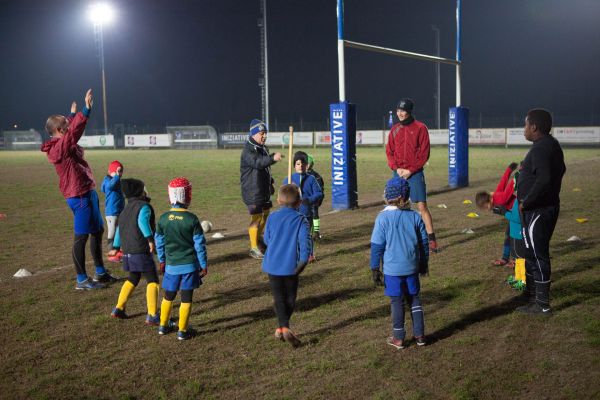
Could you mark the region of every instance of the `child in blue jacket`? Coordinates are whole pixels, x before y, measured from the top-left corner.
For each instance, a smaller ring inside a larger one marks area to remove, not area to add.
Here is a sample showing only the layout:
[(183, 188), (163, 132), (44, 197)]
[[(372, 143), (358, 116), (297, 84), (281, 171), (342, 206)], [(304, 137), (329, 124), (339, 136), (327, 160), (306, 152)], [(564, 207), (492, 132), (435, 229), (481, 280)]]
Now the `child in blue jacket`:
[(308, 220), (297, 210), (301, 203), (301, 197), (299, 187), (294, 184), (282, 185), (279, 190), (277, 200), (281, 208), (270, 215), (265, 227), (264, 238), (267, 249), (263, 259), (262, 270), (268, 274), (270, 285), (274, 300), (274, 306), (279, 326), (275, 332), (275, 337), (286, 341), (296, 348), (302, 343), (289, 328), (289, 321), (294, 310), (297, 294), (299, 275), (306, 266), (312, 251), (312, 241), (310, 237), (310, 228)]
[[(125, 206), (125, 198), (121, 186), (121, 179), (123, 172), (123, 166), (119, 161), (115, 160), (110, 163), (108, 167), (108, 172), (103, 181), (101, 189), (105, 196), (105, 216), (107, 224), (107, 239), (109, 251), (113, 249), (113, 243), (117, 226), (118, 226), (118, 219)], [(120, 262), (122, 257), (122, 252), (117, 252), (116, 254), (108, 257), (109, 261)]]
[[(371, 238), (371, 258), (370, 263), (374, 284), (385, 286), (384, 294), (390, 297), (391, 304), (393, 335), (386, 342), (397, 349), (404, 349), (406, 333), (404, 327), (405, 318), (404, 309), (404, 302), (406, 298), (411, 308), (414, 338), (418, 346), (426, 345), (424, 331), (424, 316), (419, 296), (420, 288), (419, 274), (423, 275), (427, 273), (429, 253), (428, 236), (423, 221), (418, 213), (410, 209), (409, 197), (410, 189), (408, 181), (399, 177), (394, 177), (387, 182), (384, 193), (384, 197), (387, 205), (383, 211), (377, 216)], [(383, 274), (384, 282), (381, 281), (382, 274), (379, 268), (383, 258)]]
[(313, 207), (320, 203), (323, 198), (323, 192), (315, 177), (307, 173), (308, 161), (308, 154), (302, 151), (297, 151), (294, 156), (294, 167), (296, 172), (292, 174), (291, 178), (292, 182), (288, 182), (287, 176), (283, 181), (283, 185), (290, 183), (296, 184), (300, 188), (301, 198), (301, 204), (298, 211), (308, 219), (308, 221), (312, 221), (313, 211)]

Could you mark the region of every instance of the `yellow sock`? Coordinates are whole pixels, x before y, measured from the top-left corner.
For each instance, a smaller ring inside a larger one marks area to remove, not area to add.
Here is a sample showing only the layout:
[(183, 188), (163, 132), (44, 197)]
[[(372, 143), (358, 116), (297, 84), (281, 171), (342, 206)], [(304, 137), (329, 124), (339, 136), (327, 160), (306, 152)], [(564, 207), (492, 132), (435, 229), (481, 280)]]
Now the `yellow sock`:
[(258, 237), (260, 238), (263, 235), (266, 224), (266, 222), (270, 212), (270, 210), (264, 210), (261, 216), (260, 222), (259, 225)]
[(187, 331), (188, 325), (191, 309), (191, 303), (183, 303), (183, 301), (180, 305), (179, 314), (179, 320), (178, 324), (179, 328), (179, 331)]
[(250, 240), (250, 247), (252, 248), (256, 248), (258, 247), (258, 243), (259, 231), (260, 221), (262, 217), (262, 214), (254, 214), (256, 215), (251, 215), (251, 221), (250, 225), (248, 229)]
[(116, 307), (117, 308), (121, 310), (124, 310), (127, 302), (132, 293), (136, 286), (133, 285), (130, 281), (126, 280), (123, 285), (121, 289)]
[(170, 316), (172, 308), (172, 301), (169, 301), (163, 298), (161, 305), (161, 307), (160, 326), (168, 326), (168, 323)]
[(157, 313), (157, 308), (159, 288), (157, 283), (153, 282), (147, 284), (146, 293), (147, 304), (148, 314), (155, 316)]

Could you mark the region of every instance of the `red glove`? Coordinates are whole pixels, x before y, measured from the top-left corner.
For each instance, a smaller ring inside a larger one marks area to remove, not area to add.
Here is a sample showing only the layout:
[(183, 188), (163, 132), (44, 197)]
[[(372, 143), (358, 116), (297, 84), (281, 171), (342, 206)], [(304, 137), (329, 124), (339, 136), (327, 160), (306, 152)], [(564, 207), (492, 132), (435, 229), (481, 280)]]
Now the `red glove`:
[(166, 264), (165, 262), (161, 262), (159, 268), (160, 273), (162, 276), (165, 272), (165, 268)]

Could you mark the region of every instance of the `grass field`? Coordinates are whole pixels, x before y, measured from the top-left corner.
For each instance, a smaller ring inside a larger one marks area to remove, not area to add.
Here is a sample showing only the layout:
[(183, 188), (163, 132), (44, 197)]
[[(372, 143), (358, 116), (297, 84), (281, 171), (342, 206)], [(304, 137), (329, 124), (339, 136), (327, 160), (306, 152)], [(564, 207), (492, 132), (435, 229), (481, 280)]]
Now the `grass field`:
[[(193, 211), (227, 237), (219, 241), (208, 239), (209, 275), (195, 295), (190, 322), (199, 334), (188, 342), (178, 342), (174, 335), (159, 337), (156, 330), (145, 326), (145, 286), (142, 282), (127, 306), (131, 318), (124, 321), (110, 319), (121, 285), (117, 283), (107, 289), (83, 293), (74, 290), (74, 273), (71, 260), (72, 216), (58, 190), (56, 174), (42, 152), (0, 152), (0, 212), (7, 215), (0, 222), (0, 329), (1, 355), (0, 398), (186, 399), (190, 398), (343, 399), (507, 399), (600, 399), (600, 176), (600, 149), (565, 149), (567, 173), (563, 182), (560, 219), (551, 244), (553, 270), (552, 303), (554, 315), (546, 319), (515, 314), (513, 298), (517, 293), (503, 282), (512, 271), (489, 263), (499, 256), (505, 224), (499, 217), (483, 212), (477, 220), (465, 216), (476, 207), (462, 204), (480, 190), (493, 190), (506, 164), (523, 159), (526, 149), (473, 148), (470, 155), (470, 188), (447, 190), (447, 149), (435, 147), (426, 170), (431, 210), (442, 252), (430, 258), (430, 276), (421, 280), (428, 346), (397, 351), (384, 343), (391, 330), (388, 299), (371, 284), (368, 265), (370, 235), (388, 173), (382, 148), (360, 148), (358, 154), (360, 209), (330, 214), (330, 189), (322, 209), (323, 240), (316, 245), (317, 263), (309, 265), (301, 277), (297, 309), (291, 324), (305, 345), (295, 350), (271, 337), (276, 324), (267, 279), (260, 269), (260, 262), (247, 257), (247, 214), (239, 194), (239, 150), (199, 151), (89, 151), (85, 152), (99, 183), (109, 162), (118, 158), (125, 166), (125, 176), (144, 179), (158, 215), (168, 209), (167, 184), (171, 178), (184, 175), (193, 182)], [(317, 171), (330, 177), (330, 153), (325, 149), (314, 150)], [(33, 277), (18, 280), (11, 276), (22, 267), (34, 273)], [(278, 182), (286, 174), (286, 163), (273, 168)], [(119, 265), (106, 263), (113, 271), (124, 277)], [(471, 236), (460, 232), (467, 227), (475, 231)], [(575, 234), (582, 242), (565, 241)], [(577, 223), (579, 217), (589, 218), (587, 223)]]

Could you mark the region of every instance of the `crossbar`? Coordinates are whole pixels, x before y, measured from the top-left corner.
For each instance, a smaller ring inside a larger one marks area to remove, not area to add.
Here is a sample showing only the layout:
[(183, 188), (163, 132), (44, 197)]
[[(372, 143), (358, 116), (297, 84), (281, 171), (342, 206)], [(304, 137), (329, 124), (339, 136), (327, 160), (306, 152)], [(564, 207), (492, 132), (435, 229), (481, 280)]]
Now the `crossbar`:
[(345, 47), (355, 48), (358, 49), (375, 52), (417, 59), (421, 60), (454, 65), (460, 65), (460, 61), (417, 53), (383, 47), (365, 44), (351, 41), (347, 40), (344, 40)]

